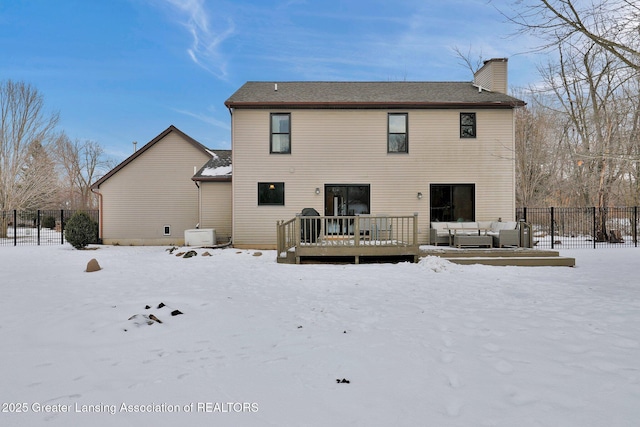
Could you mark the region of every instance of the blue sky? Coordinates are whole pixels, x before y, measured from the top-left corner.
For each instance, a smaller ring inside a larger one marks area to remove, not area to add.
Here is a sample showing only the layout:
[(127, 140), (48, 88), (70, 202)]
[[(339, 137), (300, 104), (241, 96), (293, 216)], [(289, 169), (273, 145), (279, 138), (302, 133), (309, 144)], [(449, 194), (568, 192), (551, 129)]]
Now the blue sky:
[(527, 54), (528, 41), (510, 36), (514, 31), (493, 5), (511, 3), (507, 0), (400, 0), (393, 1), (365, 0), (1, 0), (0, 5), (0, 82), (8, 79), (30, 83), (43, 95), (47, 109), (61, 113), (59, 130), (63, 130), (73, 139), (98, 141), (117, 162), (126, 158), (133, 150), (132, 142), (146, 143), (172, 124), (210, 148), (230, 148), (230, 116), (223, 102), (247, 80), (297, 81), (316, 80), (386, 81), (390, 80), (429, 81), (468, 81), (473, 77), (453, 51), (454, 47), (473, 52), (472, 58), (509, 57), (509, 86), (527, 86), (536, 80), (535, 57)]

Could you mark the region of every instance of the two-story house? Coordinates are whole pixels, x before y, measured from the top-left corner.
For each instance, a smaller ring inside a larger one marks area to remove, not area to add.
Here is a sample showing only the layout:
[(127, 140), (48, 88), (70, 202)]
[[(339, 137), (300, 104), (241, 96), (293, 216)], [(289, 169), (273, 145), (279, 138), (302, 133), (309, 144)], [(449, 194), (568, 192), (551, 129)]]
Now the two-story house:
[(232, 182), (233, 242), (236, 247), (274, 248), (276, 241), (276, 221), (293, 217), (304, 208), (313, 208), (325, 216), (364, 214), (410, 215), (419, 213), (418, 239), (420, 244), (428, 244), (430, 221), (514, 220), (515, 211), (514, 108), (524, 105), (522, 101), (507, 95), (507, 59), (491, 59), (477, 72), (473, 82), (247, 82), (224, 103), (232, 113), (232, 148), (233, 178)]
[(184, 244), (184, 230), (200, 227), (216, 229), (218, 242), (232, 241), (235, 246), (250, 248), (276, 248), (276, 222), (292, 218), (306, 208), (313, 208), (322, 215), (333, 216), (363, 214), (409, 215), (418, 214), (418, 244), (428, 244), (430, 223), (437, 221), (466, 221), (513, 220), (515, 214), (514, 108), (525, 104), (507, 94), (507, 59), (491, 59), (477, 72), (473, 82), (247, 82), (224, 103), (231, 113), (232, 133), (232, 150), (209, 150), (172, 125), (95, 183), (91, 188), (101, 196), (101, 238), (105, 244)]

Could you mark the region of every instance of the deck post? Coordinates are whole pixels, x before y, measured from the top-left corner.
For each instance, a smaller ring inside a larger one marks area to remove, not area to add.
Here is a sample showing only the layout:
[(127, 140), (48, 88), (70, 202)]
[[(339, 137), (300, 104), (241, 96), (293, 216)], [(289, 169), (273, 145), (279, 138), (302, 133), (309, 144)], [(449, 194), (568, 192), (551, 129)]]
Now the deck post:
[(294, 234), (295, 234), (294, 238), (296, 249), (301, 243), (301, 234), (302, 230), (301, 225), (301, 221), (300, 214), (296, 214), (295, 221)]
[[(355, 216), (354, 223), (354, 244), (355, 246), (359, 246), (360, 242), (360, 220), (359, 216)], [(360, 257), (356, 257), (356, 264), (358, 264), (359, 258)]]
[(412, 244), (414, 245), (418, 245), (418, 213), (416, 212), (414, 213), (413, 224), (413, 240)]
[(298, 254), (298, 249), (301, 243), (301, 234), (302, 230), (301, 225), (301, 221), (300, 214), (296, 214), (294, 228), (294, 237), (293, 237), (295, 244), (295, 250), (294, 248), (295, 258), (296, 264), (300, 264), (300, 257)]
[(277, 257), (278, 255), (279, 257), (282, 252), (282, 248), (284, 247), (283, 238), (282, 224), (283, 222), (282, 220), (278, 220), (277, 223)]

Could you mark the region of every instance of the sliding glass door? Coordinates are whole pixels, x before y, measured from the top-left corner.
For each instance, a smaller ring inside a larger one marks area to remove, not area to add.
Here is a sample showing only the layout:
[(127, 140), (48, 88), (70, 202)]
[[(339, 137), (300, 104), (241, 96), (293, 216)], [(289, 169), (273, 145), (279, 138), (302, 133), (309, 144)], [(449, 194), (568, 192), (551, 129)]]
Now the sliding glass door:
[(361, 214), (370, 214), (370, 185), (341, 185), (325, 185), (325, 216), (351, 216)]
[[(325, 216), (351, 216), (370, 213), (370, 188), (369, 184), (361, 185), (335, 184), (325, 185)], [(326, 234), (348, 234), (353, 232), (353, 221), (345, 219), (328, 219), (326, 223)]]
[(431, 184), (430, 189), (430, 217), (431, 222), (475, 221), (475, 184)]

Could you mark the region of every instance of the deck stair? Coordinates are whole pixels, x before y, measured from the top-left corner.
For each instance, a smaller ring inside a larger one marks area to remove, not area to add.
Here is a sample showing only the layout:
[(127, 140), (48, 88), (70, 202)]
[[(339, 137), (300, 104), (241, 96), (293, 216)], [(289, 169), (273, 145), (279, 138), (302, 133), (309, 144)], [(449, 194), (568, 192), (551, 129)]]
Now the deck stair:
[(542, 250), (523, 248), (477, 249), (431, 248), (427, 248), (421, 247), (420, 257), (429, 256), (437, 256), (445, 259), (453, 263), (465, 265), (476, 264), (499, 266), (560, 266), (575, 267), (575, 258), (567, 257), (561, 257), (558, 251)]

